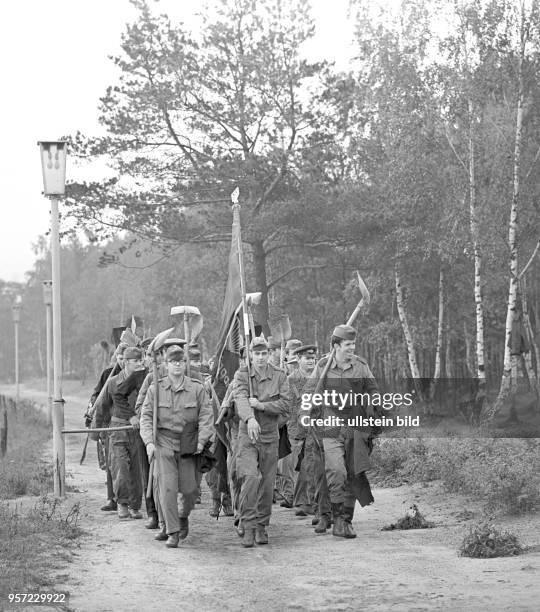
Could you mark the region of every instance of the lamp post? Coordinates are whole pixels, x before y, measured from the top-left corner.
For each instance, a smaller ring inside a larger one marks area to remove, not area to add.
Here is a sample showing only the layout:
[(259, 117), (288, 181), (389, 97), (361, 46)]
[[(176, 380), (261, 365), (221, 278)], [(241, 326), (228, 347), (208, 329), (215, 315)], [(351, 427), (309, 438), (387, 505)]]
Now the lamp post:
[(52, 395), (51, 372), (52, 337), (52, 280), (45, 280), (43, 283), (43, 298), (46, 309), (46, 369), (47, 387), (48, 409), (48, 420), (50, 424), (52, 421)]
[(19, 387), (20, 383), (19, 374), (19, 327), (21, 306), (21, 296), (19, 295), (15, 298), (15, 302), (12, 306), (12, 314), (14, 326), (15, 352), (15, 374), (16, 396), (16, 401), (19, 402), (20, 391)]
[(67, 145), (66, 141), (39, 141), (44, 187), (44, 195), (49, 198), (51, 205), (51, 247), (52, 269), (52, 311), (53, 323), (52, 327), (53, 343), (53, 395), (52, 410), (53, 432), (53, 467), (54, 495), (58, 497), (65, 497), (65, 444), (61, 431), (64, 427), (64, 401), (62, 397), (62, 364), (61, 331), (60, 272), (59, 204), (59, 200), (65, 194), (65, 174)]

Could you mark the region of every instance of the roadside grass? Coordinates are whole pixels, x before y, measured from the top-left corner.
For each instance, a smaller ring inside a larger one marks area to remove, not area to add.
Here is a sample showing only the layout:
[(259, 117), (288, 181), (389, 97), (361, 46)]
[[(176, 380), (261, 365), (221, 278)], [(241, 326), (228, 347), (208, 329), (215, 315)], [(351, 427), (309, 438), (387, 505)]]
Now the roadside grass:
[(465, 493), (484, 502), (484, 510), (489, 513), (520, 514), (540, 510), (540, 441), (535, 439), (481, 438), (448, 438), (426, 439), (383, 438), (377, 443), (372, 456), (375, 468), (372, 481), (382, 486), (398, 486), (404, 483), (426, 482), (440, 480), (448, 492)]
[(32, 402), (22, 399), (15, 408), (14, 402), (3, 397), (0, 406), (0, 418), (5, 405), (8, 415), (8, 436), (7, 453), (0, 461), (0, 601), (6, 601), (7, 594), (17, 592), (38, 592), (42, 590), (53, 591), (54, 584), (63, 580), (54, 571), (63, 568), (71, 557), (70, 549), (76, 545), (77, 539), (82, 532), (78, 525), (79, 517), (79, 504), (66, 505), (51, 497), (52, 481), (52, 466), (42, 459), (45, 447), (49, 443), (51, 431), (44, 413)]
[(56, 499), (43, 495), (31, 506), (25, 508), (21, 502), (0, 501), (0, 601), (7, 601), (8, 593), (21, 592), (39, 592), (43, 590), (54, 590), (55, 583), (64, 578), (53, 575), (54, 570), (62, 570), (72, 557), (70, 550), (75, 544), (82, 531), (78, 525), (79, 517), (79, 503), (73, 504), (69, 510), (63, 509)]
[(518, 555), (523, 553), (524, 549), (515, 535), (508, 532), (502, 532), (494, 525), (488, 521), (484, 521), (471, 526), (469, 532), (465, 537), (460, 547), (459, 551), (460, 555), (472, 558), (488, 558), (512, 556)]
[(49, 439), (51, 432), (46, 417), (32, 402), (25, 400), (19, 402), (16, 409), (13, 402), (8, 400), (2, 404), (7, 405), (8, 424), (7, 451), (6, 456), (0, 459), (0, 499), (8, 499), (24, 495), (38, 495), (46, 493), (52, 483), (52, 466), (42, 460), (43, 448)]

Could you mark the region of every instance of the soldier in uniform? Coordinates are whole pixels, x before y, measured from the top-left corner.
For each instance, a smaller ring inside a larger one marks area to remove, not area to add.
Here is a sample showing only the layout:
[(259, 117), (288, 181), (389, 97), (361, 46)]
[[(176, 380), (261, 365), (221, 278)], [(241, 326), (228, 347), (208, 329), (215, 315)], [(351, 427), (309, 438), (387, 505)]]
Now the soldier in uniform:
[[(118, 373), (123, 369), (123, 353), (127, 345), (121, 342), (115, 350), (113, 364), (104, 369), (100, 376), (89, 402), (85, 418), (85, 425), (89, 428), (96, 417), (96, 427), (100, 428), (109, 426), (110, 418), (110, 411), (104, 412), (101, 408), (101, 399), (99, 404), (95, 403), (114, 369)], [(114, 493), (111, 471), (111, 463), (108, 435), (105, 431), (94, 435), (90, 434), (92, 439), (97, 441), (98, 452), (98, 456), (100, 467), (106, 471), (107, 501), (101, 508), (102, 511), (117, 511), (117, 505)], [(99, 409), (99, 420), (98, 417), (98, 407)]]
[(289, 375), (298, 368), (298, 357), (295, 353), (295, 350), (303, 345), (302, 341), (298, 339), (291, 339), (287, 341), (285, 348), (285, 363), (288, 376)]
[[(370, 466), (370, 456), (373, 434), (378, 433), (371, 428), (357, 427), (349, 424), (348, 420), (357, 416), (376, 416), (371, 405), (366, 406), (359, 402), (350, 401), (341, 409), (330, 402), (322, 405), (322, 417), (340, 417), (342, 424), (331, 425), (317, 430), (318, 442), (322, 442), (324, 452), (325, 470), (334, 521), (333, 535), (346, 538), (357, 537), (351, 524), (356, 500), (363, 506), (374, 502), (365, 472)], [(336, 350), (322, 388), (344, 394), (370, 394), (378, 392), (378, 386), (366, 361), (354, 354), (356, 338), (356, 331), (352, 326), (339, 325), (334, 329), (331, 339), (331, 347)], [(305, 387), (305, 393), (313, 393), (321, 376), (328, 357), (319, 361)], [(310, 413), (310, 417), (319, 416), (312, 406)]]
[(143, 357), (141, 349), (134, 347), (129, 347), (124, 350), (124, 368), (120, 373), (109, 380), (102, 407), (109, 407), (111, 411), (110, 426), (117, 426), (133, 425), (133, 431), (112, 431), (109, 435), (109, 439), (111, 455), (111, 470), (113, 481), (113, 486), (118, 506), (118, 516), (120, 520), (132, 518), (137, 519), (143, 518), (140, 510), (142, 495), (142, 481), (140, 459), (140, 445), (138, 431), (139, 419), (135, 412), (135, 404), (140, 387), (146, 375), (146, 371), (142, 363)]
[(291, 464), (294, 481), (293, 507), (297, 508), (295, 513), (298, 517), (313, 514), (313, 500), (309, 498), (308, 477), (305, 463), (302, 459), (299, 472), (297, 468), (301, 453), (305, 448), (306, 428), (299, 423), (301, 400), (302, 395), (305, 384), (315, 365), (317, 347), (313, 345), (303, 345), (293, 350), (293, 354), (298, 362), (298, 368), (291, 373), (288, 378), (291, 396), (291, 415), (288, 422), (288, 431), (291, 444)]
[(269, 363), (279, 368), (281, 361), (281, 344), (275, 341), (272, 336), (269, 336), (267, 340), (269, 353)]
[[(150, 467), (144, 443), (140, 437), (141, 447), (141, 467), (143, 491), (145, 495), (145, 500), (148, 519), (145, 524), (146, 529), (157, 529), (159, 526), (164, 527), (164, 518), (159, 506), (159, 496), (156, 489), (156, 477), (154, 480), (151, 495), (147, 497), (148, 482)], [(165, 360), (166, 351), (171, 346), (179, 346), (181, 349), (187, 342), (180, 338), (170, 338), (165, 341), (162, 348), (156, 352), (155, 357), (157, 363), (158, 379), (162, 378), (167, 376), (168, 372)], [(140, 420), (142, 407), (148, 390), (153, 381), (153, 371), (152, 362), (155, 356), (148, 351), (146, 357), (146, 364), (149, 371), (143, 382), (138, 394), (135, 406), (135, 411)], [(159, 539), (159, 534), (155, 537)]]
[[(184, 350), (176, 346), (170, 346), (166, 354), (166, 362), (168, 375), (150, 386), (143, 405), (141, 417), (141, 436), (146, 446), (149, 462), (155, 457), (160, 504), (165, 520), (166, 547), (177, 548), (180, 539), (187, 537), (189, 529), (188, 518), (194, 504), (197, 490), (196, 469), (196, 455), (201, 453), (214, 432), (213, 423), (213, 414), (203, 385), (185, 375), (186, 364)], [(157, 388), (158, 396), (157, 435), (154, 439), (153, 425), (154, 397)], [(183, 494), (181, 515), (179, 516), (177, 496), (179, 491)]]
[(235, 374), (232, 392), (240, 420), (239, 424), (238, 443), (236, 467), (241, 484), (240, 499), (240, 519), (244, 532), (242, 543), (244, 547), (253, 547), (254, 541), (260, 544), (268, 544), (268, 535), (266, 529), (270, 521), (272, 506), (273, 488), (276, 475), (278, 455), (278, 418), (288, 419), (290, 408), (289, 388), (286, 375), (282, 370), (269, 363), (269, 347), (264, 337), (256, 337), (251, 341), (250, 348), (252, 364), (250, 382), (247, 368), (241, 368)]

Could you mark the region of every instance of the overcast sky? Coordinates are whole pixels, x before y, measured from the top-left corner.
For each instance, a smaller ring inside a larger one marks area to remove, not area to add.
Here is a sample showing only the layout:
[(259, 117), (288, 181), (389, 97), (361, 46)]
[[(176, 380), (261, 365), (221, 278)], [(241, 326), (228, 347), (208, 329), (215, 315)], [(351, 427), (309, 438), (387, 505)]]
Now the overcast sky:
[[(41, 194), (43, 186), (37, 140), (55, 139), (79, 130), (89, 135), (100, 133), (97, 117), (97, 103), (107, 86), (115, 83), (117, 72), (108, 56), (119, 52), (120, 38), (127, 22), (133, 21), (136, 12), (128, 0), (10, 0), (3, 3), (0, 27), (0, 47), (2, 74), (0, 165), (1, 220), (0, 225), (0, 278), (9, 281), (23, 281), (25, 272), (31, 268), (34, 260), (32, 244), (49, 229), (49, 203)], [(352, 27), (347, 20), (348, 0), (311, 0), (318, 34), (310, 50), (310, 57), (335, 59), (342, 67), (350, 55)], [(190, 17), (201, 4), (196, 0), (161, 0), (161, 11), (175, 16), (182, 13), (185, 23), (194, 23)], [(68, 157), (67, 178), (74, 178)]]

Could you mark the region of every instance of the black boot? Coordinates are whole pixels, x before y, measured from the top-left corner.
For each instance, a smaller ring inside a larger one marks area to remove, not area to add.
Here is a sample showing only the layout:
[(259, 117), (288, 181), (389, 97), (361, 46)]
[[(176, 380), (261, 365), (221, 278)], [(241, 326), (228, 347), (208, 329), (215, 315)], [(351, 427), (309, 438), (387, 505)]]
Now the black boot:
[(345, 533), (343, 513), (343, 503), (332, 503), (332, 512), (334, 524), (332, 532), (333, 535), (339, 537), (345, 537)]
[(150, 529), (157, 529), (159, 525), (158, 524), (158, 518), (157, 514), (153, 513), (148, 515), (148, 519), (145, 523), (145, 528)]
[(315, 527), (315, 533), (320, 534), (325, 534), (327, 530), (330, 526), (330, 520), (328, 516), (323, 514), (324, 515), (321, 515)]
[(221, 509), (221, 503), (220, 499), (213, 499), (213, 505), (211, 509), (209, 511), (209, 515), (212, 517), (218, 517)]
[(165, 544), (165, 546), (170, 548), (174, 548), (178, 547), (179, 539), (179, 532), (175, 532), (168, 535), (168, 538)]
[(243, 547), (252, 547), (254, 546), (255, 536), (255, 529), (253, 528), (246, 528), (242, 539), (242, 543)]
[(260, 545), (268, 544), (268, 535), (265, 527), (263, 526), (257, 526), (255, 533), (255, 542)]
[(344, 533), (345, 533), (344, 537), (351, 539), (356, 537), (356, 534), (352, 526), (352, 520), (354, 513), (354, 506), (350, 507), (344, 506), (343, 510), (344, 526)]
[(187, 536), (189, 532), (189, 522), (188, 517), (179, 517), (180, 528), (178, 534), (179, 534), (179, 538), (180, 540), (184, 540)]
[(165, 524), (160, 525), (160, 530), (154, 537), (154, 539), (160, 541), (164, 541), (168, 539), (168, 536), (166, 532)]

